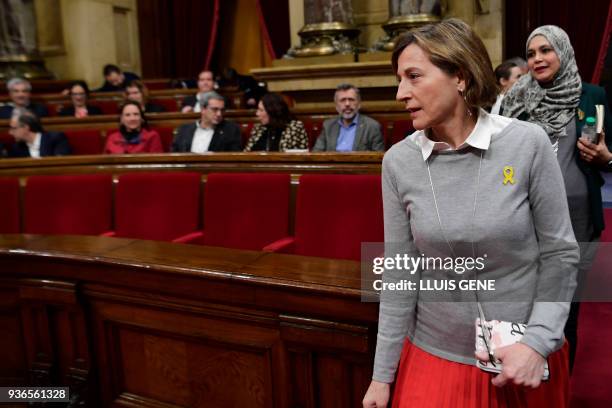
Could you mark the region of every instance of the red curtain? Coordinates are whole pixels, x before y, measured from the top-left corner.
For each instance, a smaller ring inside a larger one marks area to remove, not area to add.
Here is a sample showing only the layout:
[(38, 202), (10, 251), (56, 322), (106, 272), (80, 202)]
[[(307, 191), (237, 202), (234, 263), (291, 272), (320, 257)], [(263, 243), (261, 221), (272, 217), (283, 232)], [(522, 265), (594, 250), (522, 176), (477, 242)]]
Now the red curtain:
[[(599, 53), (597, 61), (591, 82), (597, 84), (600, 82), (601, 74), (604, 68), (606, 57), (609, 51), (610, 41), (612, 33), (612, 2), (611, 2), (608, 10), (606, 27), (603, 33), (603, 36), (601, 44), (599, 48)], [(612, 59), (612, 55), (610, 58)]]
[(210, 65), (216, 36), (219, 13), (219, 0), (185, 0), (181, 1), (165, 0), (138, 0), (138, 12), (142, 73), (145, 78), (162, 77), (174, 78), (195, 77), (203, 69)]
[(534, 29), (542, 25), (551, 24), (556, 25), (566, 30), (572, 42), (581, 76), (586, 81), (590, 81), (594, 78), (595, 70), (599, 57), (601, 44), (604, 39), (610, 5), (610, 0), (592, 0), (586, 1), (564, 0), (542, 0), (538, 1), (526, 0), (515, 0), (506, 3), (505, 16), (505, 58), (516, 56), (525, 57), (525, 43), (528, 36)]
[(277, 59), (282, 57), (290, 47), (289, 5), (287, 0), (282, 1), (274, 0), (257, 0), (257, 6), (263, 37), (266, 42), (266, 47), (271, 57)]

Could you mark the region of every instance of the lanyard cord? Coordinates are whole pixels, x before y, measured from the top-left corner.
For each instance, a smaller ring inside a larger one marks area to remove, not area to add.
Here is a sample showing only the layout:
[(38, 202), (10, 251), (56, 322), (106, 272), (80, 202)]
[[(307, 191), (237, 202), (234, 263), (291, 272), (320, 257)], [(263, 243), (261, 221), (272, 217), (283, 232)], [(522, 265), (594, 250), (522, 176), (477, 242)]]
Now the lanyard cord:
[[(496, 367), (494, 356), (493, 356), (488, 342), (492, 335), (486, 323), (485, 325), (486, 319), (482, 306), (478, 299), (478, 290), (474, 290), (474, 294), (476, 298), (478, 312), (481, 323), (480, 326), (483, 332), (483, 339), (489, 355), (491, 364)], [(476, 187), (473, 206), (472, 217), (470, 225), (471, 244), (472, 252), (472, 257), (475, 258), (474, 237), (474, 221), (476, 212), (478, 196), (484, 150), (481, 150), (478, 170)], [(446, 242), (451, 252), (451, 255), (456, 258), (455, 252), (444, 230), (440, 214), (430, 169), (429, 159), (426, 161), (428, 174), (437, 216), (442, 235)], [(478, 274), (475, 269), (476, 279), (478, 279)]]
[[(426, 162), (429, 179), (431, 188), (437, 217), (443, 238), (444, 238), (450, 250), (453, 257), (456, 257), (453, 246), (451, 244), (444, 230), (440, 214), (430, 169), (429, 158)], [(472, 238), (471, 243), (472, 252), (472, 256), (475, 257), (474, 240), (474, 221), (477, 205), (478, 193), (480, 181), (482, 164), (483, 159), (484, 151), (481, 150), (478, 170), (477, 177), (477, 181), (475, 194), (474, 199), (472, 217), (470, 227), (471, 234)]]
[[(470, 234), (472, 238), (471, 243), (472, 253), (472, 257), (475, 258), (474, 237), (474, 221), (476, 212), (479, 188), (484, 150), (481, 150), (477, 177), (476, 191), (475, 189), (472, 217), (470, 225)], [(429, 179), (431, 188), (437, 217), (442, 235), (448, 246), (451, 252), (451, 255), (456, 258), (455, 251), (444, 230), (440, 214), (430, 169), (429, 158), (426, 162)], [(486, 320), (480, 303), (478, 299), (478, 290), (474, 291), (481, 320)], [(478, 275), (476, 271), (475, 273), (478, 280)]]

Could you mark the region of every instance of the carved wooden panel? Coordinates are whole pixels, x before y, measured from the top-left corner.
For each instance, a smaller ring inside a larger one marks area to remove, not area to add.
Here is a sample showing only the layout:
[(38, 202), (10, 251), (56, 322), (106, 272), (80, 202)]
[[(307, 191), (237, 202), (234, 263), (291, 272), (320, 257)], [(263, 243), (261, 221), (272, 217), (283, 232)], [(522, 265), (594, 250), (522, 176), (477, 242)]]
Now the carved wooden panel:
[(223, 317), (198, 313), (178, 313), (174, 311), (145, 308), (134, 305), (123, 305), (97, 301), (93, 303), (94, 319), (98, 339), (105, 339), (97, 347), (104, 398), (107, 403), (113, 401), (120, 406), (138, 400), (137, 406), (150, 406), (151, 402), (188, 407), (230, 407), (235, 406), (264, 407), (273, 405), (275, 384), (272, 374), (273, 367), (280, 364), (279, 356), (282, 352), (277, 330), (256, 325), (257, 321), (249, 321), (238, 315), (233, 319), (228, 316)]
[(6, 284), (0, 284), (0, 326), (2, 334), (0, 338), (0, 386), (5, 386), (23, 384), (27, 384), (27, 363), (20, 319), (17, 287)]

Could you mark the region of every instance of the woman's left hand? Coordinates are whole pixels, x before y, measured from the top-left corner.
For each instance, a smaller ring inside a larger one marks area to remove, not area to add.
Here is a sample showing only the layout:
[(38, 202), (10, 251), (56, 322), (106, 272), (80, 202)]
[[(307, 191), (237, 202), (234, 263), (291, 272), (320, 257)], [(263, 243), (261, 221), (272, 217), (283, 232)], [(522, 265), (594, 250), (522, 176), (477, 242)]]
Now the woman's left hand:
[[(499, 387), (503, 386), (509, 381), (515, 384), (533, 388), (537, 388), (540, 385), (544, 371), (545, 360), (540, 354), (530, 347), (521, 343), (515, 343), (515, 344), (497, 349), (494, 357), (502, 362), (502, 372), (492, 379), (492, 384)], [(480, 361), (489, 361), (489, 356), (485, 353), (477, 353), (476, 356)]]
[(605, 134), (603, 131), (599, 137), (599, 142), (595, 144), (582, 137), (578, 139), (577, 146), (580, 151), (580, 156), (585, 161), (600, 166), (607, 166), (608, 162), (612, 159), (612, 153), (609, 151), (605, 142)]

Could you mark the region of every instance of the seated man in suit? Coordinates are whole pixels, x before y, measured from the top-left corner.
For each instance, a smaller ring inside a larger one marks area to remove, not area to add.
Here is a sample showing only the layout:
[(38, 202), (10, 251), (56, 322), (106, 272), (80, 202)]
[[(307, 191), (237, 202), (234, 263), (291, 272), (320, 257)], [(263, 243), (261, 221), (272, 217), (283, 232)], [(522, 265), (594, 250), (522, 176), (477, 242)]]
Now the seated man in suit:
[(67, 155), (71, 153), (71, 149), (67, 139), (63, 133), (53, 132), (44, 132), (39, 119), (31, 112), (22, 108), (16, 108), (14, 111), (9, 123), (10, 127), (9, 133), (13, 136), (16, 141), (15, 145), (8, 152), (8, 157), (37, 157)]
[(96, 90), (96, 92), (115, 92), (124, 91), (126, 87), (131, 81), (140, 79), (139, 76), (131, 72), (123, 71), (117, 66), (113, 64), (106, 64), (103, 69), (103, 73), (105, 81), (101, 87)]
[(7, 90), (12, 101), (0, 107), (0, 119), (10, 119), (14, 108), (18, 107), (27, 109), (33, 112), (36, 116), (41, 117), (48, 116), (47, 108), (43, 105), (30, 102), (31, 90), (31, 86), (30, 82), (22, 78), (13, 78), (7, 82)]
[(182, 105), (181, 112), (185, 113), (190, 112), (200, 112), (202, 107), (199, 98), (199, 96), (207, 92), (213, 91), (215, 83), (214, 80), (213, 72), (209, 70), (204, 70), (199, 73), (198, 78), (197, 84), (198, 88), (198, 92), (196, 95), (188, 96), (183, 99)]
[(190, 124), (185, 124), (178, 128), (177, 133), (172, 145), (172, 152), (190, 152), (197, 153), (225, 151), (241, 151), (241, 140), (240, 129), (235, 123), (223, 120), (223, 115), (225, 107), (225, 102), (224, 97), (213, 91), (200, 95), (200, 99), (202, 107), (200, 120)]
[(350, 84), (341, 84), (337, 86), (334, 98), (337, 112), (341, 115), (327, 120), (323, 123), (323, 129), (312, 150), (313, 152), (332, 151), (342, 152), (359, 151), (384, 151), (384, 144), (380, 124), (371, 118), (359, 113), (361, 99), (359, 89)]

